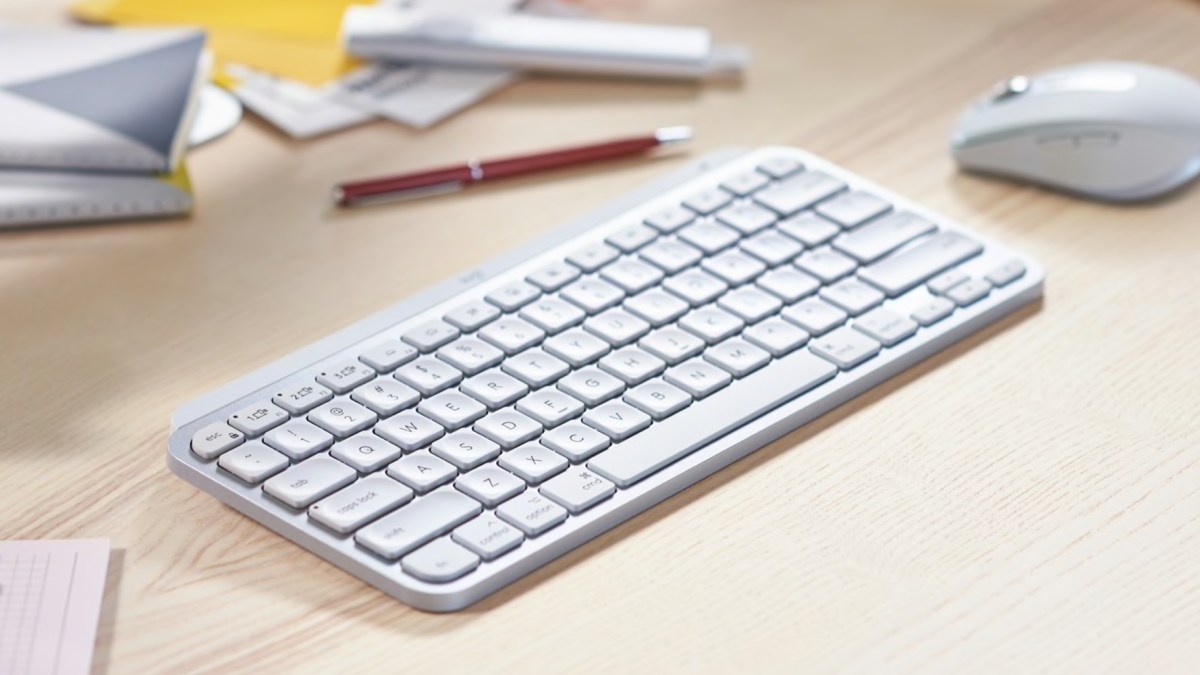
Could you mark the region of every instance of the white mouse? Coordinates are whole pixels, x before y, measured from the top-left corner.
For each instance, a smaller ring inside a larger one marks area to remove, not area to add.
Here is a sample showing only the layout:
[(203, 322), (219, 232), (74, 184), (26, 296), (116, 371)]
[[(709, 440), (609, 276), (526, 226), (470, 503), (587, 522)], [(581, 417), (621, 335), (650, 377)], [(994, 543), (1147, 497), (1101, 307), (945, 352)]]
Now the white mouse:
[(1107, 201), (1135, 201), (1158, 196), (1181, 186), (1200, 173), (1200, 82), (1173, 70), (1136, 62), (1104, 61), (1071, 66), (1028, 77), (1013, 77), (963, 112), (951, 140), (953, 158), (965, 169), (1011, 177)]

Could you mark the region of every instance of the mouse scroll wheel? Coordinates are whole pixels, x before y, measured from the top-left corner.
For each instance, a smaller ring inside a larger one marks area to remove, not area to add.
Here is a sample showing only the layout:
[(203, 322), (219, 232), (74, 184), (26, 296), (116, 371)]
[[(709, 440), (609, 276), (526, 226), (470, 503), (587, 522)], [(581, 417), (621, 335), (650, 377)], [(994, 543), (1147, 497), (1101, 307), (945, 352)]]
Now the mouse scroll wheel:
[(1028, 77), (1022, 75), (1018, 75), (1002, 82), (996, 85), (991, 96), (991, 102), (996, 103), (1002, 102), (1018, 96), (1028, 91), (1030, 87), (1030, 81)]

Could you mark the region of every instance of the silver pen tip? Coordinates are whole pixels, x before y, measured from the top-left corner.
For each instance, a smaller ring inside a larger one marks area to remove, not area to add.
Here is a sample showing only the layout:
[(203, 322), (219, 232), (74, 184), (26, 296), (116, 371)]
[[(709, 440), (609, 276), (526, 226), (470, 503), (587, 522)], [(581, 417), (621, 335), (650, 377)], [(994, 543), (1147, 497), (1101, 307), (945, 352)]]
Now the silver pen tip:
[(661, 144), (668, 144), (686, 141), (691, 139), (693, 135), (693, 129), (689, 126), (674, 126), (656, 129), (654, 136)]

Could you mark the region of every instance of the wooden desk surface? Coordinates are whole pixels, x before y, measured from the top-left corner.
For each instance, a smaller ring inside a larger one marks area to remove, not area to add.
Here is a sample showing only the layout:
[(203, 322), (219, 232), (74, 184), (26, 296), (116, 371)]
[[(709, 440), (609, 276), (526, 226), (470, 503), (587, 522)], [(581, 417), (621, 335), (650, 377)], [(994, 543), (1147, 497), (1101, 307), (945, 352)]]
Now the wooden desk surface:
[[(946, 152), (947, 131), (964, 103), (1004, 75), (1100, 57), (1147, 59), (1200, 74), (1200, 5), (1184, 0), (779, 1), (629, 0), (604, 8), (606, 15), (712, 25), (721, 38), (752, 44), (756, 63), (741, 88), (546, 79), (528, 81), (426, 134), (381, 123), (310, 142), (290, 142), (254, 119), (190, 159), (200, 206), (192, 220), (10, 233), (0, 236), (0, 538), (109, 537), (117, 550), (96, 661), (111, 672), (507, 672), (608, 671), (1182, 672), (1200, 669), (1195, 627), (1200, 619), (1200, 394), (1200, 301), (1200, 188), (1155, 205), (1117, 208), (956, 174)], [(1049, 271), (1045, 301), (964, 342), (457, 615), (433, 615), (411, 610), (285, 541), (167, 473), (164, 454), (169, 413), (179, 404), (588, 210), (680, 164), (682, 158), (626, 165), (395, 207), (334, 214), (324, 200), (334, 180), (480, 154), (494, 154), (680, 123), (700, 129), (695, 153), (730, 144), (788, 143), (807, 147), (1039, 257)], [(38, 0), (4, 0), (0, 19), (55, 24), (62, 15)]]

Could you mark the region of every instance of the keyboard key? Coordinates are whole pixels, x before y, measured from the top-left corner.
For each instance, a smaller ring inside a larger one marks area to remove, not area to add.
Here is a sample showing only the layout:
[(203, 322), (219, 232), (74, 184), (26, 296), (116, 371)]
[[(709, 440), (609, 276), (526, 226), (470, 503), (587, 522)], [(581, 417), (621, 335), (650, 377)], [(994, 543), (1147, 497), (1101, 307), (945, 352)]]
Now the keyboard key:
[(780, 319), (771, 319), (747, 328), (742, 335), (746, 340), (764, 349), (775, 357), (780, 357), (798, 348), (807, 342), (810, 336), (807, 332), (788, 322)]
[(664, 274), (661, 270), (650, 264), (634, 258), (623, 258), (603, 268), (600, 272), (601, 277), (611, 282), (631, 294), (637, 293), (658, 283), (663, 278)]
[(679, 237), (688, 243), (711, 255), (736, 243), (740, 237), (737, 231), (727, 226), (710, 222), (701, 222), (689, 226), (679, 232)]
[(394, 377), (415, 389), (425, 396), (431, 396), (460, 382), (463, 378), (462, 372), (439, 359), (430, 356), (420, 358), (402, 366), (395, 371)]
[(791, 177), (776, 185), (755, 194), (754, 200), (782, 216), (790, 216), (844, 189), (846, 185), (840, 180), (820, 171), (807, 171)]
[(568, 460), (559, 454), (538, 443), (530, 443), (503, 454), (498, 463), (502, 467), (518, 476), (531, 485), (536, 485), (561, 472), (569, 466)]
[(505, 353), (482, 340), (472, 337), (462, 337), (453, 342), (442, 347), (437, 352), (437, 356), (450, 364), (467, 375), (473, 375), (498, 364), (504, 359)]
[(474, 331), (501, 315), (501, 311), (494, 305), (481, 300), (477, 300), (458, 307), (444, 316), (444, 320), (463, 331), (468, 332)]
[(715, 217), (718, 221), (735, 229), (745, 235), (750, 235), (760, 231), (774, 223), (777, 217), (772, 211), (752, 203), (748, 202), (729, 206), (716, 213)]
[(532, 388), (540, 388), (552, 383), (571, 370), (567, 363), (539, 349), (531, 349), (507, 360), (502, 367), (503, 371), (523, 381)]
[(262, 439), (265, 444), (286, 455), (293, 461), (301, 460), (329, 447), (333, 444), (333, 436), (324, 430), (302, 420), (293, 420), (268, 432)]
[(429, 451), (424, 450), (402, 457), (391, 464), (387, 470), (387, 475), (400, 481), (418, 493), (423, 494), (450, 481), (457, 475), (457, 469), (451, 464), (433, 455)]
[(704, 354), (704, 359), (719, 366), (738, 378), (744, 377), (767, 364), (771, 359), (770, 353), (740, 338), (733, 338), (710, 348)]
[(624, 403), (618, 402), (608, 402), (585, 413), (581, 419), (584, 423), (604, 433), (617, 442), (624, 440), (648, 427), (651, 423), (651, 418), (646, 414)]
[(783, 302), (775, 296), (751, 286), (746, 286), (729, 292), (716, 301), (718, 306), (738, 316), (748, 323), (755, 323), (778, 312), (783, 307)]
[(485, 436), (506, 449), (515, 447), (538, 437), (544, 429), (542, 425), (533, 419), (515, 410), (503, 410), (492, 413), (478, 422), (474, 427), (475, 431)]
[(640, 257), (657, 266), (669, 274), (674, 274), (699, 262), (704, 254), (698, 249), (682, 241), (676, 240), (662, 240), (648, 246), (639, 253)]
[(493, 514), (485, 513), (455, 529), (452, 534), (452, 539), (457, 543), (469, 549), (484, 560), (492, 560), (518, 547), (525, 538), (520, 529), (501, 520)]
[(871, 263), (918, 237), (936, 231), (936, 225), (922, 217), (908, 212), (897, 212), (863, 226), (839, 237), (834, 240), (833, 246), (864, 263)]
[(520, 317), (528, 321), (549, 334), (558, 333), (583, 321), (586, 316), (585, 312), (575, 305), (559, 298), (550, 297), (539, 300), (525, 307), (520, 313)]
[(318, 386), (311, 380), (307, 383), (291, 386), (281, 390), (272, 398), (272, 402), (294, 415), (302, 415), (318, 405), (333, 399), (333, 393), (329, 388)]
[(661, 420), (687, 407), (692, 402), (692, 397), (684, 391), (661, 380), (656, 379), (642, 384), (631, 390), (626, 394), (623, 400), (649, 415), (655, 420)]
[(851, 258), (831, 249), (826, 248), (804, 252), (796, 261), (796, 266), (827, 284), (831, 283), (853, 272), (857, 267), (857, 263)]
[(520, 412), (533, 418), (547, 428), (554, 427), (578, 416), (584, 411), (585, 407), (583, 403), (565, 393), (554, 388), (546, 388), (522, 398), (515, 407)]
[(740, 332), (745, 325), (744, 321), (736, 316), (714, 306), (694, 310), (679, 321), (679, 326), (693, 333), (710, 344), (714, 344)]
[(704, 305), (718, 297), (728, 289), (728, 285), (716, 277), (700, 270), (691, 270), (669, 278), (663, 283), (663, 287), (694, 306)]
[(565, 521), (568, 516), (567, 510), (533, 490), (528, 490), (524, 494), (505, 503), (496, 510), (497, 517), (519, 528), (529, 537), (535, 537), (542, 534)]
[(746, 254), (734, 251), (728, 251), (702, 261), (701, 267), (731, 285), (739, 285), (749, 282), (766, 270), (765, 264)]
[(650, 353), (662, 359), (669, 365), (674, 365), (702, 352), (706, 345), (705, 341), (686, 331), (673, 327), (668, 327), (656, 331), (639, 340), (638, 346)]
[(245, 442), (245, 435), (223, 422), (215, 422), (200, 429), (193, 436), (191, 444), (191, 451), (203, 459), (210, 460)]
[(987, 280), (971, 278), (955, 286), (947, 291), (946, 297), (955, 302), (958, 306), (963, 307), (973, 304), (978, 301), (987, 296), (991, 289), (991, 285)]
[(930, 292), (937, 295), (944, 295), (954, 286), (967, 280), (969, 275), (959, 269), (951, 269), (935, 276), (928, 280), (927, 287)]
[(614, 260), (620, 255), (620, 251), (615, 247), (602, 243), (596, 243), (582, 247), (566, 257), (569, 262), (585, 272), (592, 272)]
[(771, 158), (758, 165), (757, 170), (773, 178), (782, 179), (787, 177), (801, 170), (803, 166), (801, 163), (789, 157), (781, 156)]
[(375, 424), (379, 418), (377, 414), (363, 406), (346, 399), (342, 399), (329, 402), (313, 410), (307, 417), (309, 421), (339, 438), (346, 438)]
[(540, 440), (542, 444), (569, 460), (576, 463), (583, 461), (610, 446), (611, 442), (608, 436), (593, 428), (578, 422), (570, 422), (545, 433)]
[(641, 248), (652, 241), (658, 236), (658, 232), (651, 228), (640, 224), (636, 224), (624, 228), (608, 236), (604, 241), (626, 253), (631, 253)]
[(809, 296), (821, 287), (821, 282), (812, 276), (793, 267), (785, 267), (778, 269), (772, 270), (759, 277), (756, 281), (756, 285), (772, 293), (787, 303), (793, 303), (802, 298)]
[(841, 232), (839, 226), (823, 218), (812, 212), (803, 212), (778, 224), (777, 229), (785, 234), (809, 247), (815, 247), (830, 241)]
[(407, 332), (402, 337), (403, 341), (415, 346), (423, 352), (430, 352), (460, 336), (460, 330), (454, 326), (442, 320), (435, 320), (422, 325)]
[(536, 299), (541, 295), (541, 291), (538, 287), (524, 281), (518, 281), (498, 288), (485, 296), (486, 300), (507, 312), (515, 311)]
[(541, 288), (544, 292), (553, 292), (579, 277), (581, 273), (579, 269), (565, 262), (558, 262), (550, 264), (527, 276), (526, 280)]
[(704, 398), (728, 385), (733, 379), (729, 372), (700, 359), (693, 359), (667, 370), (664, 377), (666, 381), (686, 391), (695, 398)]
[(443, 427), (452, 431), (468, 425), (487, 414), (487, 408), (480, 402), (458, 391), (447, 391), (430, 398), (424, 399), (417, 407), (418, 412), (436, 422)]
[(810, 344), (812, 352), (828, 360), (843, 370), (848, 370), (862, 363), (876, 355), (881, 349), (880, 343), (872, 338), (860, 332), (847, 327), (842, 327), (818, 338), (814, 338)]
[(517, 400), (529, 391), (528, 385), (497, 369), (486, 372), (469, 379), (462, 384), (460, 390), (478, 400), (490, 409), (494, 410), (508, 405)]
[(677, 297), (659, 289), (651, 289), (626, 300), (623, 306), (632, 313), (646, 321), (651, 325), (657, 327), (675, 320), (687, 312), (690, 307), (688, 303)]
[(565, 287), (559, 295), (576, 304), (590, 314), (595, 314), (616, 304), (624, 298), (625, 292), (614, 285), (600, 279), (591, 278), (579, 280)]
[(357, 360), (353, 360), (332, 365), (328, 367), (318, 375), (316, 379), (318, 383), (333, 390), (337, 394), (343, 394), (375, 377), (376, 373), (369, 367)]
[(732, 199), (732, 195), (718, 187), (697, 193), (683, 201), (684, 206), (703, 215), (708, 215), (720, 209), (729, 203)]
[(244, 408), (233, 414), (228, 421), (230, 425), (248, 436), (253, 437), (260, 435), (286, 421), (289, 417), (288, 413), (269, 401), (261, 401)]
[(455, 482), (455, 487), (484, 504), (487, 508), (493, 508), (508, 499), (521, 493), (525, 488), (524, 480), (494, 465), (489, 464), (475, 469), (459, 477)]
[(627, 347), (614, 352), (601, 359), (598, 364), (601, 369), (621, 379), (628, 385), (635, 385), (663, 371), (667, 365), (663, 360), (637, 348)]
[(279, 501), (294, 508), (305, 508), (314, 502), (351, 483), (357, 478), (357, 474), (352, 468), (326, 455), (320, 455), (304, 461), (271, 478), (264, 483), (263, 488), (265, 492)]
[(1014, 281), (1024, 275), (1025, 271), (1025, 267), (1019, 260), (1011, 259), (989, 271), (985, 278), (996, 287), (1003, 287)]
[(802, 252), (804, 248), (802, 244), (773, 228), (755, 235), (741, 242), (740, 248), (769, 266), (774, 267), (790, 261)]
[(888, 202), (872, 194), (861, 191), (850, 191), (820, 204), (815, 208), (816, 212), (846, 228), (853, 228), (865, 222), (890, 210), (891, 206)]
[(932, 297), (917, 307), (911, 314), (911, 318), (916, 321), (922, 326), (929, 326), (947, 317), (954, 311), (955, 305), (952, 301), (942, 297)]
[(507, 318), (495, 321), (481, 329), (477, 335), (509, 354), (514, 354), (539, 344), (545, 338), (546, 334), (543, 330), (523, 320), (514, 318)]
[(353, 400), (365, 406), (381, 416), (390, 416), (400, 411), (413, 406), (420, 400), (420, 394), (410, 387), (394, 379), (384, 377), (359, 387), (350, 395)]
[(958, 232), (940, 232), (911, 248), (860, 270), (859, 276), (882, 290), (890, 296), (895, 297), (908, 291), (939, 272), (977, 255), (983, 250), (982, 244)]
[(331, 448), (330, 455), (355, 469), (361, 474), (371, 473), (396, 460), (402, 455), (402, 449), (370, 431), (364, 431), (338, 443)]
[(384, 558), (393, 560), (474, 517), (482, 511), (482, 506), (474, 500), (454, 490), (445, 489), (426, 495), (359, 530), (355, 536), (356, 542)]
[(598, 336), (615, 346), (623, 346), (639, 338), (650, 330), (650, 324), (639, 318), (619, 309), (611, 309), (587, 320), (584, 324), (584, 329)]
[(767, 185), (770, 180), (761, 173), (752, 171), (739, 174), (720, 184), (722, 188), (740, 197), (745, 197)]
[(445, 434), (445, 429), (435, 422), (424, 416), (413, 411), (398, 414), (376, 425), (374, 432), (383, 438), (397, 445), (407, 451), (412, 451), (427, 445)]
[(582, 401), (589, 406), (595, 406), (620, 394), (625, 388), (624, 382), (616, 377), (593, 367), (588, 367), (568, 375), (558, 382), (557, 387), (563, 391)]
[(449, 462), (462, 471), (467, 471), (492, 460), (499, 456), (501, 451), (500, 446), (494, 442), (472, 431), (463, 430), (449, 435), (433, 443), (431, 450), (432, 454)]
[(362, 479), (312, 505), (308, 510), (309, 517), (337, 533), (347, 534), (386, 513), (412, 500), (414, 493), (410, 488), (382, 475), (372, 475)]
[(572, 514), (578, 514), (613, 496), (616, 492), (616, 485), (583, 466), (571, 469), (547, 482), (540, 488), (539, 492), (565, 508)]
[(820, 294), (823, 299), (841, 308), (852, 316), (856, 316), (880, 304), (886, 298), (880, 291), (856, 279), (845, 279), (822, 289)]
[(358, 358), (379, 373), (389, 373), (399, 366), (415, 358), (419, 354), (418, 350), (410, 345), (405, 344), (397, 340), (386, 340), (363, 353)]
[(814, 299), (804, 301), (788, 307), (782, 311), (782, 317), (797, 325), (812, 335), (821, 335), (844, 323), (848, 319), (848, 314), (840, 309), (820, 300)]
[(401, 559), (401, 567), (407, 573), (421, 580), (433, 583), (445, 583), (458, 578), (474, 570), (480, 563), (479, 556), (449, 539), (442, 538), (432, 542)]
[(859, 317), (853, 324), (854, 328), (877, 340), (885, 346), (890, 347), (910, 337), (916, 333), (918, 326), (914, 321), (883, 308), (877, 308)]
[(545, 351), (565, 361), (576, 369), (594, 361), (610, 351), (611, 347), (607, 342), (582, 330), (571, 330), (551, 338), (542, 345)]
[(667, 233), (672, 232), (689, 223), (695, 219), (695, 213), (680, 206), (671, 206), (646, 218), (645, 223), (661, 232)]
[(250, 484), (256, 484), (281, 471), (289, 466), (289, 460), (282, 454), (269, 448), (260, 442), (252, 442), (241, 446), (233, 451), (228, 451), (221, 455), (218, 464), (222, 469), (236, 476), (243, 481)]

